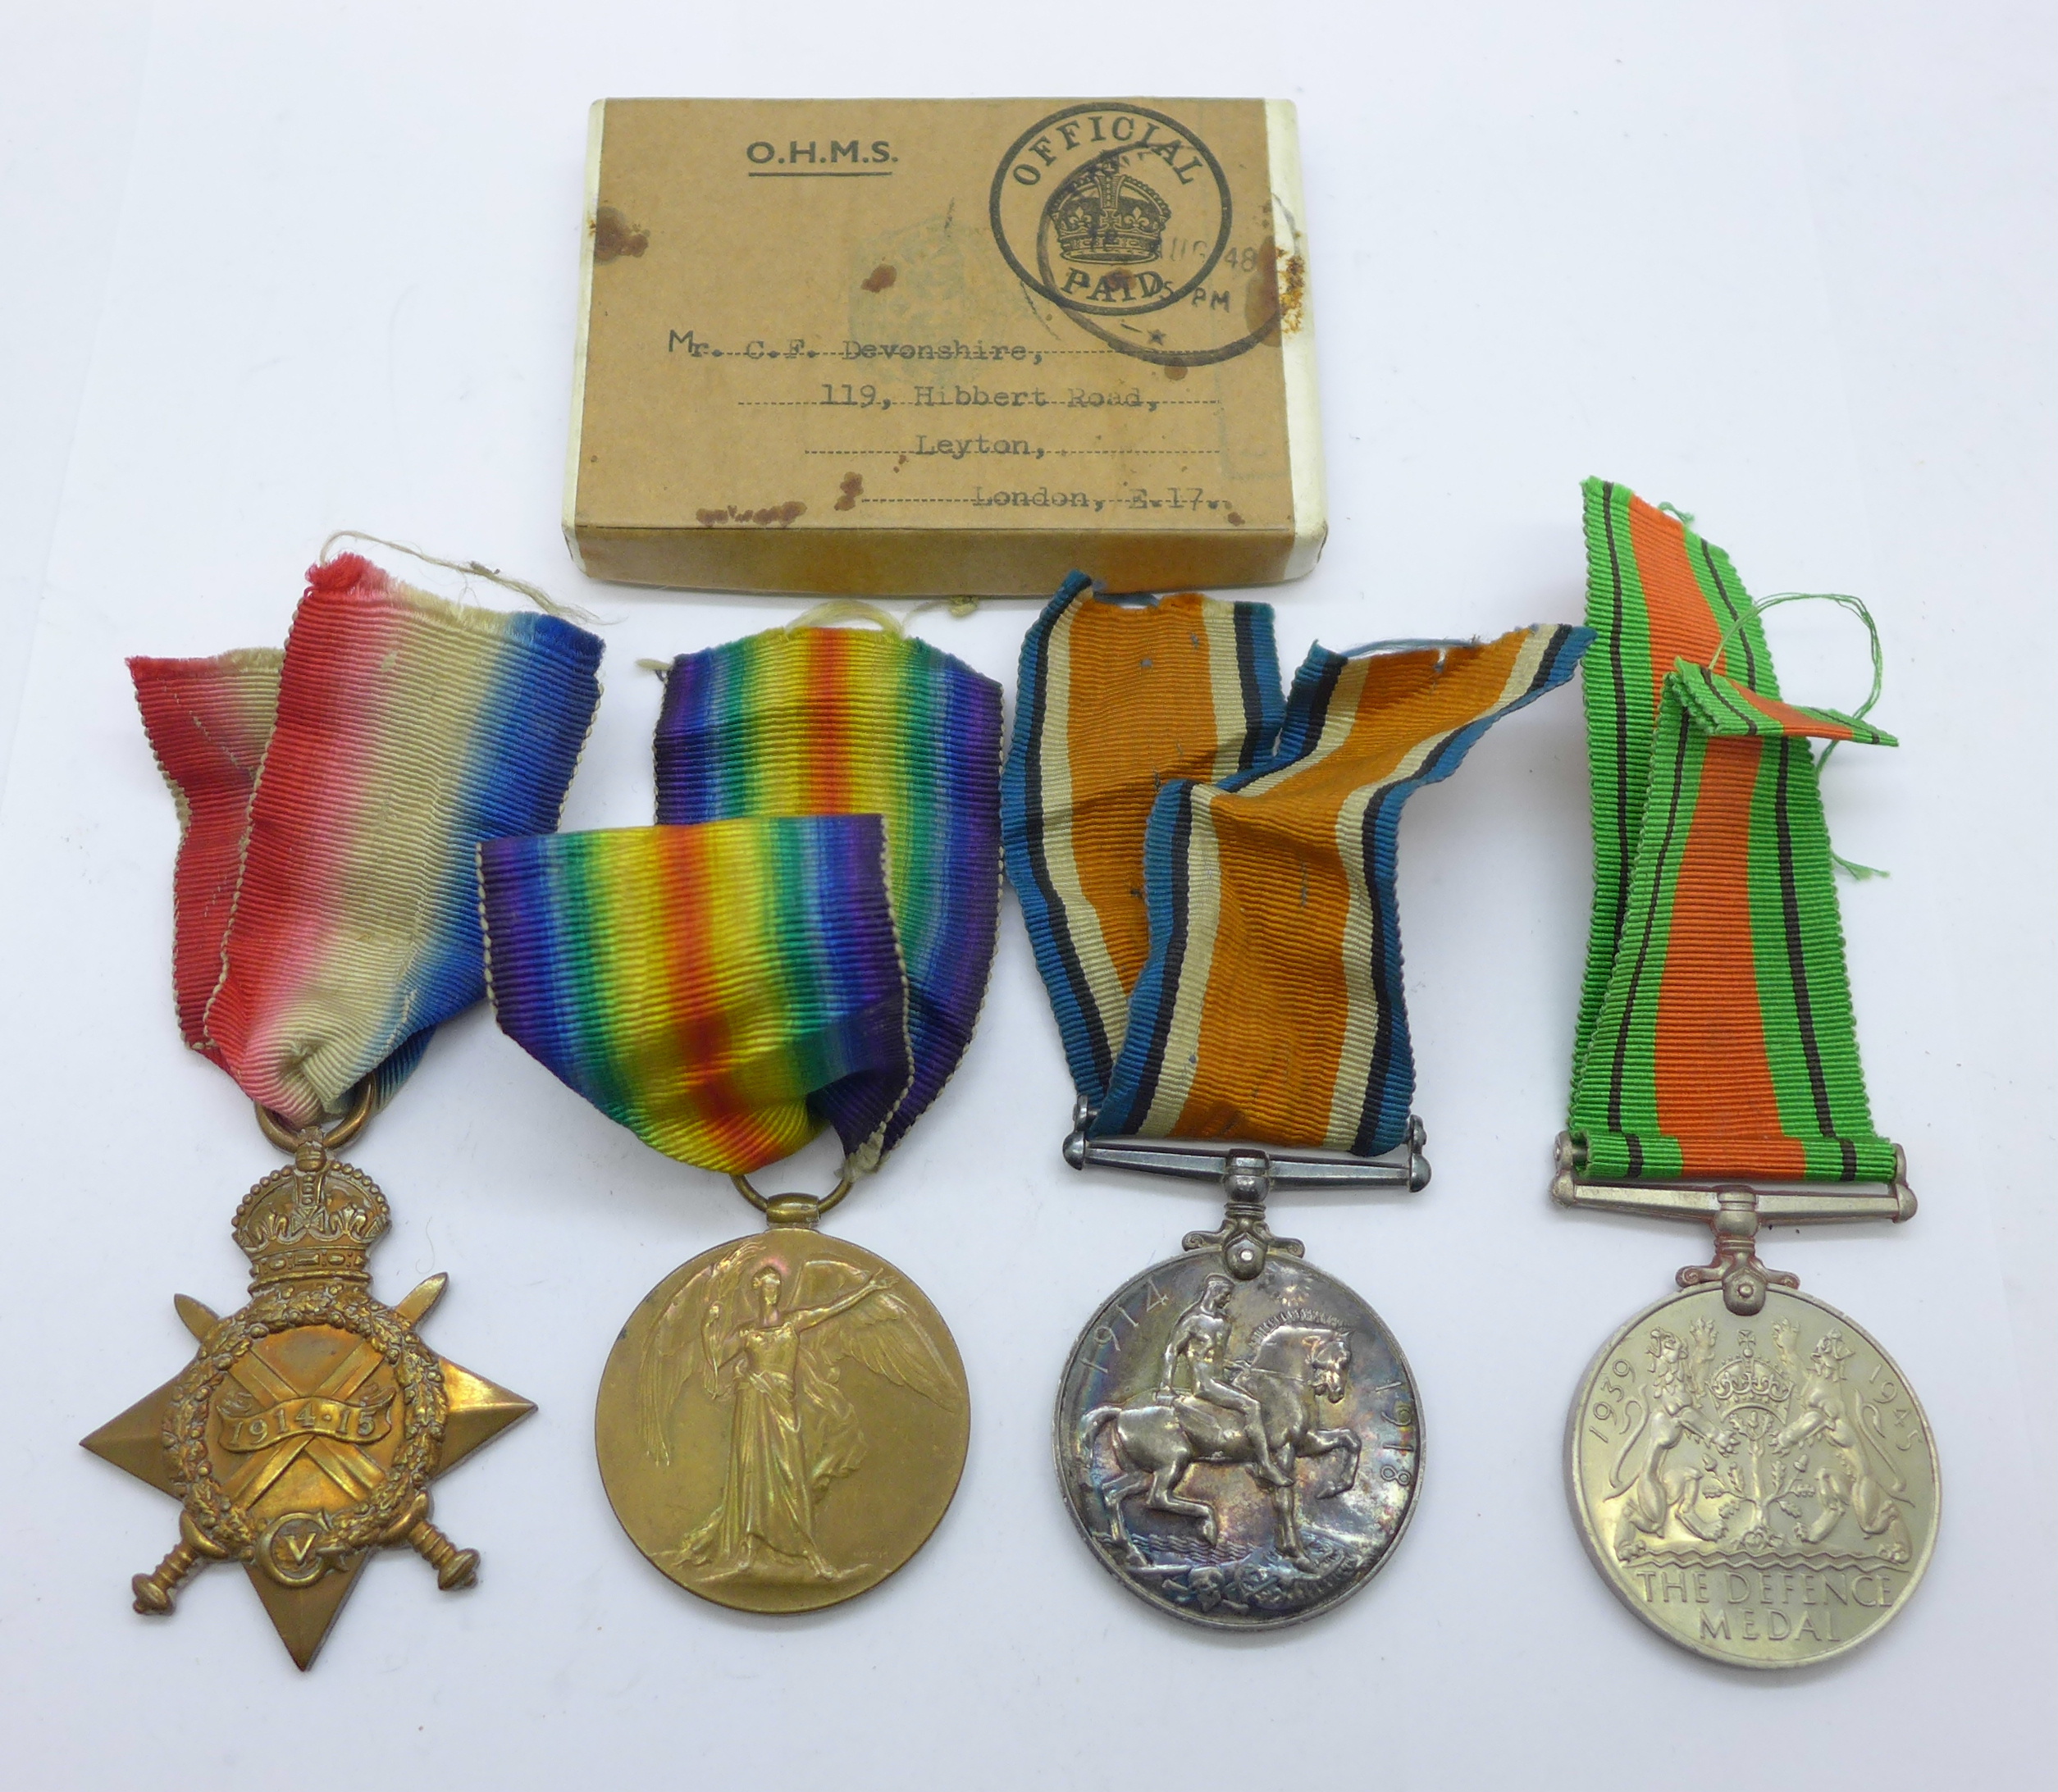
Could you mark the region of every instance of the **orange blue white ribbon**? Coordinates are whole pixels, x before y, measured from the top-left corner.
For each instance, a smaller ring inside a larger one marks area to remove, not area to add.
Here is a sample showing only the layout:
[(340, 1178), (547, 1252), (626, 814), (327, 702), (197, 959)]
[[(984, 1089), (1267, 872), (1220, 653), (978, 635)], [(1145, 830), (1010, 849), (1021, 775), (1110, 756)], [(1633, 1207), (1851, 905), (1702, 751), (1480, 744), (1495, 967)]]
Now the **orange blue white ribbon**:
[(1297, 676), (1279, 726), (1269, 608), (1182, 595), (1143, 609), (1109, 604), (1068, 585), (1029, 632), (1002, 801), (1008, 861), (1095, 1135), (1229, 1138), (1373, 1155), (1403, 1139), (1413, 1091), (1394, 878), (1399, 814), (1412, 791), (1450, 775), (1492, 723), (1567, 681), (1591, 636), (1584, 629), (1548, 626), (1518, 630), (1489, 643), (1399, 644), (1338, 654), (1315, 648)]
[(434, 1029), (485, 992), (473, 864), (481, 839), (553, 828), (598, 700), (599, 640), (556, 617), (459, 606), (401, 583), (357, 555), (313, 566), (284, 652), (244, 651), (203, 659), (133, 659), (129, 662), (146, 732), (180, 808), (183, 833), (175, 878), (175, 993), (185, 1042), (228, 1070), (248, 1095), (297, 1126), (338, 1111), (361, 1079), (375, 1077), (381, 1100), (413, 1069)]
[(1091, 601), (1084, 574), (1073, 574), (1029, 631), (1021, 655), (1015, 723), (1002, 782), (1002, 823), (1007, 861), (1077, 1088), (1094, 1109), (1102, 1106), (1127, 1026), (1129, 998), (1150, 954), (1150, 919), (1142, 873), (1143, 841), (1153, 805), (1168, 778), (1215, 782), (1251, 768), (1276, 735), (1283, 714), (1270, 605), (1217, 601), (1193, 592), (1165, 595), (1147, 607)]

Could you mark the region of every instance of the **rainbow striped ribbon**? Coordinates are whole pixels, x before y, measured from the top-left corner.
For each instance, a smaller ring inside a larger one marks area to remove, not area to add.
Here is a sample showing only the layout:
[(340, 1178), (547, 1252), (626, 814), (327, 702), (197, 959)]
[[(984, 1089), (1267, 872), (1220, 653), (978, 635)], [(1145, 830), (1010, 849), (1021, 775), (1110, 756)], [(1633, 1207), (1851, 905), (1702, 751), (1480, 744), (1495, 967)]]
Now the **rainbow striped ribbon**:
[(956, 1067), (974, 1031), (998, 926), (1000, 687), (948, 654), (896, 633), (801, 626), (770, 631), (674, 661), (657, 732), (658, 828), (495, 846), (481, 856), (496, 1011), (504, 1028), (555, 1074), (658, 1149), (710, 1170), (747, 1173), (783, 1156), (832, 1123), (853, 1170), (869, 1170), (904, 1136)]
[(435, 1028), (483, 994), (483, 955), (472, 864), (479, 840), (554, 828), (598, 698), (599, 640), (553, 617), (458, 606), (399, 582), (355, 554), (313, 567), (284, 651), (246, 650), (203, 659), (132, 659), (129, 663), (146, 732), (180, 809), (182, 834), (175, 878), (174, 987), (183, 1037), (232, 1075), (246, 1093), (297, 1126), (336, 1112), (363, 1078), (374, 1076), (382, 1100), (412, 1071)]
[(501, 1028), (569, 1086), (659, 1151), (705, 1168), (746, 1173), (791, 1154), (830, 1121), (851, 1154), (877, 1137), (910, 1083), (906, 992), (885, 879), (883, 824), (870, 815), (737, 820), (486, 841), (480, 850), (480, 872), (495, 1010)]
[(1590, 479), (1584, 486), (1590, 621), (1599, 642), (1584, 676), (1595, 810), (1595, 894), (1568, 1121), (1590, 1175), (1626, 1179), (1722, 1175), (1847, 1181), (1887, 1179), (1894, 1174), (1894, 1147), (1873, 1131), (1860, 1061), (1826, 827), (1809, 739), (1892, 745), (1891, 738), (1853, 717), (1783, 703), (1757, 613), (1726, 554), (1613, 483)]
[(938, 1094), (962, 1057), (975, 1028), (997, 942), (1001, 869), (998, 782), (1002, 705), (1001, 686), (954, 657), (918, 640), (870, 629), (812, 627), (774, 629), (674, 660), (655, 738), (658, 822), (684, 825), (746, 816), (877, 814), (884, 820), (888, 882), (906, 976), (913, 1075), (879, 1142), (890, 1151)]
[(1413, 1091), (1394, 882), (1398, 816), (1409, 794), (1450, 775), (1492, 722), (1566, 682), (1590, 637), (1582, 628), (1536, 627), (1485, 643), (1312, 651), (1280, 714), (1270, 608), (1182, 594), (1141, 609), (1099, 601), (1069, 581), (1025, 640), (1015, 731), (1003, 781), (1003, 827), (1010, 867), (1094, 1134), (1236, 1139), (1376, 1154), (1402, 1142)]

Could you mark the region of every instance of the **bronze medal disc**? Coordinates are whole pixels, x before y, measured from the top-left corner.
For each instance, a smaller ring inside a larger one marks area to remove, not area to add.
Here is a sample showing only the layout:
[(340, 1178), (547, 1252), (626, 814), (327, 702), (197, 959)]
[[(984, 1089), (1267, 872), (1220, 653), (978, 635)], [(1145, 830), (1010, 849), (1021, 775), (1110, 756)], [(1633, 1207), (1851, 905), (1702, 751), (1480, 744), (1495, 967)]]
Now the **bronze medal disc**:
[(1059, 1483), (1078, 1526), (1096, 1557), (1126, 1588), (1161, 1609), (1189, 1621), (1221, 1629), (1267, 1629), (1327, 1611), (1365, 1583), (1386, 1560), (1414, 1509), (1423, 1442), (1416, 1387), (1399, 1347), (1376, 1313), (1339, 1280), (1279, 1249), (1247, 1280), (1228, 1274), (1222, 1250), (1195, 1250), (1139, 1275), (1106, 1303), (1083, 1331), (1059, 1385), (1054, 1438)]
[(1940, 1491), (1934, 1441), (1921, 1407), (1891, 1358), (1854, 1322), (1809, 1296), (1774, 1287), (1758, 1316), (1731, 1314), (1718, 1286), (1708, 1285), (1657, 1303), (1622, 1329), (1599, 1354), (1582, 1384), (1567, 1425), (1567, 1465), (1573, 1510), (1588, 1551), (1610, 1585), (1638, 1616), (1672, 1641), (1712, 1660), (1758, 1669), (1805, 1666), (1841, 1653), (1878, 1631), (1905, 1603), (1928, 1565), (1935, 1535)]
[(969, 1439), (969, 1397), (962, 1363), (948, 1328), (921, 1291), (883, 1260), (854, 1245), (802, 1227), (778, 1226), (704, 1253), (669, 1275), (640, 1305), (618, 1338), (604, 1372), (595, 1424), (600, 1468), (614, 1511), (638, 1549), (673, 1580), (703, 1598), (733, 1608), (767, 1613), (810, 1611), (851, 1598), (888, 1578), (924, 1544), (950, 1505), (961, 1473)]

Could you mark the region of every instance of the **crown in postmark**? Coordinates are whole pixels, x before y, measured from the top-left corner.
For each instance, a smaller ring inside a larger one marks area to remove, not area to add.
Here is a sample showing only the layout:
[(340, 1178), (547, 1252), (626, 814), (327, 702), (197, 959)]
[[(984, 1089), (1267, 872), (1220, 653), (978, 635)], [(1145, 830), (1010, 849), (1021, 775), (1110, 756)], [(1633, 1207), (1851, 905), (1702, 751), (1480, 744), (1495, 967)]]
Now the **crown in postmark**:
[(303, 1147), (293, 1163), (255, 1184), (238, 1209), (231, 1226), (238, 1244), (252, 1261), (252, 1291), (278, 1283), (308, 1280), (369, 1281), (368, 1250), (389, 1227), (390, 1214), (385, 1197), (370, 1179), (314, 1144)]
[(1053, 227), (1060, 253), (1069, 261), (1088, 263), (1134, 264), (1154, 262), (1160, 257), (1164, 231), (1173, 213), (1168, 203), (1141, 180), (1120, 170), (1112, 157), (1102, 157), (1085, 165), (1058, 191), (1052, 205)]

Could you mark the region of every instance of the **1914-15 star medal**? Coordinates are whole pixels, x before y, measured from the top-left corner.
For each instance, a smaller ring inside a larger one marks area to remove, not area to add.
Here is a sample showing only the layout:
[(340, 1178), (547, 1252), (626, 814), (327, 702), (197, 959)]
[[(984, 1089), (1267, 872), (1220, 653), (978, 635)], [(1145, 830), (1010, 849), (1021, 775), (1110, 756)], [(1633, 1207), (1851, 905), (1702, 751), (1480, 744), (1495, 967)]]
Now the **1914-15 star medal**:
[(138, 1612), (169, 1614), (178, 1584), (208, 1561), (240, 1561), (297, 1666), (309, 1667), (370, 1553), (384, 1544), (406, 1544), (426, 1558), (445, 1591), (472, 1585), (479, 1557), (456, 1546), (431, 1521), (428, 1483), (535, 1408), (531, 1402), (436, 1354), (416, 1329), (442, 1293), (448, 1278), (433, 1274), (391, 1308), (372, 1297), (367, 1253), (389, 1224), (389, 1207), (375, 1183), (310, 1136), (300, 1142), (294, 1163), (257, 1183), (236, 1212), (233, 1232), (253, 1263), (249, 1302), (225, 1320), (189, 1297), (176, 1297), (177, 1312), (199, 1343), (198, 1354), (186, 1369), (81, 1441), (86, 1448), (182, 1502), (179, 1541), (155, 1570), (133, 1579)]

